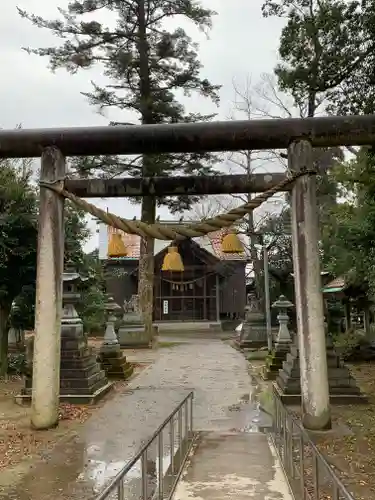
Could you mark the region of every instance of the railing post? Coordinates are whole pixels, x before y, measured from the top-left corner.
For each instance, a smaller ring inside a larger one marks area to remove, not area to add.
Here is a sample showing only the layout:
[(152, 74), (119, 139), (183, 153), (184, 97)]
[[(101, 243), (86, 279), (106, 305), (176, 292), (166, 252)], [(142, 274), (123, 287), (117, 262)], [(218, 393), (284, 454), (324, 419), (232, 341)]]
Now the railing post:
[(302, 434), (301, 433), (299, 439), (300, 455), (299, 459), (300, 463), (300, 485), (301, 493), (300, 491), (301, 499), (301, 500), (305, 500), (305, 461), (304, 442), (304, 438)]
[(182, 430), (183, 425), (181, 424), (183, 423), (182, 418), (182, 406), (178, 411), (178, 432), (179, 454), (179, 458), (181, 458), (182, 448), (183, 439)]
[[(64, 199), (53, 191), (41, 186), (40, 191), (38, 235), (36, 293), (35, 320), (34, 352), (32, 382), (33, 386), (32, 393), (31, 424), (35, 429), (47, 429), (58, 425), (60, 381), (60, 342), (62, 299), (62, 278), (64, 259)], [(48, 147), (42, 152), (40, 180), (46, 183), (63, 183), (65, 175), (65, 159), (60, 151), (54, 147)]]
[(163, 483), (164, 479), (163, 464), (163, 429), (162, 429), (159, 435), (158, 440), (158, 488), (159, 500), (163, 500)]
[(184, 428), (185, 426), (184, 433), (184, 437), (186, 445), (187, 447), (190, 438), (189, 433), (189, 405), (188, 407), (189, 400), (186, 400), (184, 404), (184, 414), (185, 418), (184, 421)]
[(190, 400), (190, 438), (194, 437), (193, 436), (193, 395), (191, 395)]
[(171, 469), (171, 474), (173, 475), (175, 471), (174, 464), (174, 439), (174, 416), (173, 416), (170, 421), (170, 433), (169, 431), (170, 437), (170, 459), (171, 465), (170, 463)]
[(314, 487), (313, 498), (314, 500), (318, 500), (320, 499), (319, 482), (319, 469), (318, 458), (314, 450), (313, 453), (313, 465), (312, 469), (313, 477), (313, 489)]
[(117, 500), (125, 500), (124, 483), (122, 478), (118, 484), (117, 491)]
[(142, 453), (141, 458), (141, 483), (142, 481), (141, 490), (141, 500), (148, 500), (148, 480), (147, 459), (147, 449)]
[[(331, 428), (331, 418), (329, 402), (328, 372), (327, 365), (323, 302), (321, 287), (320, 265), (318, 243), (318, 215), (316, 195), (316, 176), (308, 175), (299, 178), (295, 183), (292, 190), (292, 235), (297, 321), (299, 345), (303, 423), (306, 428), (313, 430), (322, 430)], [(304, 169), (311, 170), (313, 166), (312, 149), (311, 143), (306, 140), (299, 140), (292, 143), (288, 150), (288, 163), (291, 174)]]

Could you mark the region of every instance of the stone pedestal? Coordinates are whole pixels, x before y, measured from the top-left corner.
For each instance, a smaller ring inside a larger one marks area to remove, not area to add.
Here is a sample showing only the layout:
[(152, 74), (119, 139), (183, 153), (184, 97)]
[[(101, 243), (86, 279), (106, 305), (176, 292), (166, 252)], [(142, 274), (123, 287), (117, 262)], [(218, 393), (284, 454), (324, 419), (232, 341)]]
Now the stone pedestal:
[(118, 332), (118, 340), (121, 348), (131, 348), (136, 349), (152, 347), (152, 338), (146, 333), (145, 326), (142, 320), (138, 305), (138, 297), (133, 298), (129, 301), (124, 303), (124, 310), (125, 312), (120, 326)]
[(275, 380), (277, 377), (290, 350), (292, 341), (288, 327), (289, 318), (287, 311), (293, 307), (293, 304), (282, 295), (271, 307), (278, 309), (279, 311), (277, 318), (279, 322), (279, 329), (276, 343), (272, 352), (266, 359), (266, 364), (263, 370), (263, 378), (266, 380)]
[[(75, 287), (81, 280), (80, 275), (69, 269), (63, 276), (63, 310), (61, 326), (61, 350), (60, 373), (60, 401), (81, 404), (90, 404), (95, 402), (110, 390), (112, 386), (108, 381), (104, 372), (96, 360), (96, 356), (88, 346), (86, 336), (83, 332), (82, 322), (75, 309), (75, 305), (80, 298), (80, 294), (76, 292)], [(32, 382), (32, 377), (28, 376), (25, 380), (25, 387), (21, 395), (17, 399), (27, 403), (31, 400)]]
[(113, 298), (109, 296), (106, 306), (106, 309), (108, 317), (104, 338), (99, 355), (100, 363), (108, 378), (121, 379), (127, 379), (132, 375), (134, 368), (126, 359), (121, 350), (115, 331), (114, 326), (116, 319), (116, 314), (118, 311), (122, 312), (121, 307), (116, 304)]
[(102, 345), (99, 356), (101, 367), (105, 372), (107, 377), (110, 379), (121, 379), (125, 380), (129, 378), (133, 373), (134, 369), (132, 365), (128, 362), (122, 352), (119, 343), (115, 346)]
[[(328, 375), (330, 400), (331, 404), (350, 404), (367, 403), (367, 399), (360, 391), (348, 369), (334, 350), (331, 342), (327, 341), (327, 353)], [(292, 405), (299, 405), (301, 401), (300, 366), (299, 352), (297, 346), (293, 345), (284, 362), (274, 385), (284, 403)]]
[(249, 294), (247, 304), (245, 308), (245, 319), (241, 333), (239, 337), (238, 344), (241, 349), (259, 349), (267, 346), (267, 332), (265, 315), (263, 311), (261, 310), (259, 302), (254, 295)]
[(275, 380), (283, 366), (283, 364), (287, 357), (288, 353), (290, 353), (291, 345), (290, 343), (276, 343), (273, 352), (267, 356), (265, 366), (262, 375), (265, 380)]

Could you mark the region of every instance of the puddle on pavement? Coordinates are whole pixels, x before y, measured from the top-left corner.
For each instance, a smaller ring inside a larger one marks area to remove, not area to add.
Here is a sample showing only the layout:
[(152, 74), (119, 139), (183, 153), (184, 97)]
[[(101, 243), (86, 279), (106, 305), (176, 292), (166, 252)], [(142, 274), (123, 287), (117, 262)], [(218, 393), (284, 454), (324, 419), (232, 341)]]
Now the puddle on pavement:
[[(96, 494), (100, 493), (116, 475), (126, 466), (129, 461), (107, 462), (99, 460), (90, 460), (90, 464), (87, 470), (78, 477), (78, 480), (91, 481), (93, 484), (93, 490)], [(126, 474), (123, 481), (125, 495), (127, 499), (139, 499), (142, 495), (142, 477), (141, 462), (140, 458), (137, 462)], [(148, 494), (152, 496), (158, 487), (159, 461), (158, 457), (153, 459), (149, 456), (147, 478)], [(162, 460), (162, 476), (165, 477), (171, 464), (171, 452), (169, 443), (164, 449)], [(117, 493), (115, 489), (114, 492), (109, 496), (109, 500), (117, 499)], [(175, 441), (174, 446), (174, 455), (177, 453), (179, 444)]]
[(247, 399), (241, 399), (239, 403), (228, 408), (228, 412), (234, 425), (231, 431), (250, 433), (264, 432), (272, 426), (272, 416), (261, 409), (259, 401), (251, 401), (251, 397)]
[(238, 404), (228, 407), (228, 414), (234, 423), (232, 431), (249, 433), (266, 432), (272, 425), (272, 418), (271, 414), (263, 410), (262, 406), (266, 407), (268, 405), (262, 405), (261, 400), (269, 398), (266, 393), (261, 391), (260, 386), (253, 381), (253, 387), (250, 393), (244, 394), (240, 399)]

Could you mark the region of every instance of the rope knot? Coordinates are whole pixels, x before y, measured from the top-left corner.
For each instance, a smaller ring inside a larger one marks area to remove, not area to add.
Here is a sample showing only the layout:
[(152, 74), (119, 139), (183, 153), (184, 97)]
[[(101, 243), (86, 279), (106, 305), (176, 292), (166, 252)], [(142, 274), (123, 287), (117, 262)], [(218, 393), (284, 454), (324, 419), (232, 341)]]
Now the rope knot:
[(49, 189), (61, 194), (64, 195), (63, 191), (64, 191), (63, 183), (65, 179), (61, 178), (62, 179), (57, 179), (52, 181), (42, 180), (39, 181), (39, 187), (41, 187)]

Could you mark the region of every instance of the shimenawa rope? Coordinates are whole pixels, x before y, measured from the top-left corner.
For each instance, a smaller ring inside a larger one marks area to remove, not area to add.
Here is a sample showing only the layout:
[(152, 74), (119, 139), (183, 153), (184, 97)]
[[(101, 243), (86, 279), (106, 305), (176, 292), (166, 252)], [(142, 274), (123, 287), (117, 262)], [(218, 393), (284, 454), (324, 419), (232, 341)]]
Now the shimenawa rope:
[(316, 170), (301, 170), (254, 198), (249, 202), (244, 204), (225, 213), (201, 222), (187, 225), (183, 224), (178, 225), (148, 224), (141, 221), (124, 219), (112, 213), (105, 211), (78, 197), (61, 186), (61, 181), (56, 181), (56, 183), (40, 182), (40, 186), (54, 191), (69, 200), (77, 206), (106, 224), (130, 234), (136, 234), (142, 237), (146, 236), (161, 240), (179, 240), (203, 236), (209, 233), (232, 225), (266, 201), (279, 191), (283, 190), (294, 183), (300, 177), (306, 175), (316, 175)]

